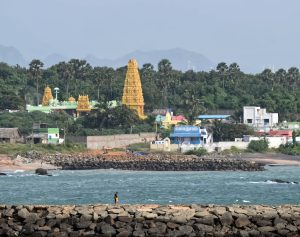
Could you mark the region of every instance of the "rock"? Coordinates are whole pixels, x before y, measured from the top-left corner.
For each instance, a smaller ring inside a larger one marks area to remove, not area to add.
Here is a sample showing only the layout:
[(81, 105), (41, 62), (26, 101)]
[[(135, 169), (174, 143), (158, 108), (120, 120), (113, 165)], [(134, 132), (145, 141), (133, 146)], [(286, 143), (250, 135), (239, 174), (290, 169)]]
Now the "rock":
[(197, 223), (198, 224), (194, 224), (194, 228), (199, 231), (208, 232), (213, 232), (214, 228), (211, 226), (203, 224)]
[(118, 208), (120, 209), (112, 209), (108, 210), (108, 213), (111, 214), (118, 214), (124, 212), (124, 209), (122, 208)]
[(114, 221), (113, 217), (110, 215), (109, 215), (103, 219), (104, 221), (105, 222), (110, 225), (114, 225), (115, 222)]
[(268, 232), (272, 232), (276, 230), (274, 227), (270, 226), (262, 226), (264, 227), (259, 227), (258, 230), (263, 233)]
[(26, 223), (30, 223), (34, 224), (38, 219), (38, 217), (36, 213), (31, 213), (26, 217), (24, 222)]
[(250, 222), (247, 216), (245, 215), (240, 215), (235, 222), (236, 227), (240, 228), (243, 227), (244, 227), (250, 224)]
[(142, 211), (141, 216), (147, 219), (153, 219), (157, 217), (158, 215), (154, 213), (143, 212)]
[(105, 235), (109, 235), (113, 236), (116, 235), (116, 231), (113, 227), (108, 224), (104, 223), (103, 224), (101, 223), (102, 224), (101, 227), (101, 232)]
[(223, 226), (230, 226), (233, 222), (233, 218), (231, 213), (227, 211), (225, 212), (224, 212), (220, 218), (220, 220)]
[(128, 237), (132, 234), (128, 231), (123, 231), (118, 234), (117, 233), (117, 237)]
[(128, 223), (132, 222), (133, 218), (132, 217), (124, 216), (119, 216), (117, 217), (119, 221), (123, 222)]
[(168, 228), (171, 229), (175, 229), (179, 227), (180, 225), (177, 224), (172, 222), (168, 222), (167, 225)]
[(3, 211), (3, 216), (8, 217), (12, 217), (14, 212), (14, 209), (12, 208), (7, 208), (7, 209)]
[(289, 224), (289, 225), (286, 226), (286, 229), (290, 230), (292, 232), (297, 232), (298, 231), (297, 227), (294, 226)]
[(22, 208), (22, 209), (18, 211), (18, 216), (24, 219), (26, 219), (29, 215), (30, 214), (28, 210), (26, 208)]
[(0, 171), (0, 176), (6, 176), (8, 174), (4, 173), (1, 173)]
[(39, 168), (35, 170), (35, 173), (39, 175), (48, 175), (48, 174), (47, 170), (42, 168)]
[(145, 237), (145, 232), (141, 230), (135, 230), (132, 235), (134, 236), (132, 237)]
[(179, 226), (179, 228), (178, 228), (180, 232), (184, 234), (184, 235), (188, 235), (192, 233), (194, 231), (192, 227), (187, 225), (183, 225), (185, 226)]
[(85, 229), (89, 227), (92, 223), (91, 221), (84, 221), (76, 223), (76, 228), (81, 229)]

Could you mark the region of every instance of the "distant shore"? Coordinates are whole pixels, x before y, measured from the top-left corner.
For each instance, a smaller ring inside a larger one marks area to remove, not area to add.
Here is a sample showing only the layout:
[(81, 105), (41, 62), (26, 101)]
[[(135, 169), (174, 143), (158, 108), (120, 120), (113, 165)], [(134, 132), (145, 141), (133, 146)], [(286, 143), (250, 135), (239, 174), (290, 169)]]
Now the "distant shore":
[(245, 153), (237, 155), (225, 156), (201, 157), (167, 154), (159, 154), (155, 153), (146, 155), (138, 155), (128, 154), (124, 152), (112, 152), (108, 154), (97, 154), (83, 153), (68, 155), (57, 154), (55, 155), (42, 155), (34, 153), (30, 154), (25, 157), (18, 156), (17, 158), (12, 158), (6, 155), (0, 155), (0, 172), (4, 172), (20, 170), (26, 170), (24, 171), (34, 170), (38, 168), (51, 169), (67, 169), (71, 170), (86, 169), (107, 169), (111, 168), (115, 169), (132, 170), (183, 171), (226, 170), (237, 170), (254, 171), (263, 170), (263, 165), (300, 165), (300, 157), (273, 153), (259, 154), (261, 153)]

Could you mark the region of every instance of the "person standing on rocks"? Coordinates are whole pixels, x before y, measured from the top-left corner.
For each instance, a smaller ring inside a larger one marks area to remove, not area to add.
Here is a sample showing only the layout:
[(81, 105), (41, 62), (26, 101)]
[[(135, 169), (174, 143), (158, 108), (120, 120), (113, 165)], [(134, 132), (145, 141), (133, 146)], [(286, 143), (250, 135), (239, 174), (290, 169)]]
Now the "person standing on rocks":
[(116, 192), (114, 196), (114, 204), (117, 205), (118, 205), (119, 201), (118, 192)]

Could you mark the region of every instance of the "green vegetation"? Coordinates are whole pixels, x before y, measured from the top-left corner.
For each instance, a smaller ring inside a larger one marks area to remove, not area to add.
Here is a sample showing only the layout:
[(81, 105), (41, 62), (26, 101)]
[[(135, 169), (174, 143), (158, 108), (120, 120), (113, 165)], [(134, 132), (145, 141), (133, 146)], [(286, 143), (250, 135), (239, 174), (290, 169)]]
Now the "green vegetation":
[[(0, 62), (0, 110), (9, 109), (20, 109), (20, 113), (0, 113), (0, 127), (19, 127), (23, 134), (30, 134), (33, 122), (46, 122), (52, 127), (61, 127), (67, 135), (106, 135), (126, 133), (155, 132), (154, 117), (148, 116), (148, 120), (140, 121), (133, 112), (122, 106), (110, 109), (107, 105), (107, 101), (114, 100), (121, 101), (126, 70), (126, 66), (115, 69), (107, 67), (93, 67), (84, 60), (72, 59), (67, 62), (61, 62), (48, 68), (43, 68), (43, 62), (34, 58), (27, 69), (19, 66), (11, 66)], [(195, 115), (216, 111), (229, 110), (234, 114), (233, 118), (236, 122), (240, 122), (243, 105), (255, 105), (267, 108), (268, 112), (278, 112), (281, 120), (299, 120), (300, 104), (300, 74), (298, 68), (293, 67), (287, 70), (280, 69), (275, 73), (268, 69), (254, 75), (243, 73), (235, 62), (229, 65), (222, 62), (214, 69), (209, 72), (197, 72), (190, 70), (185, 72), (174, 70), (169, 60), (163, 59), (158, 63), (157, 70), (149, 63), (143, 65), (140, 69), (145, 105), (145, 112), (149, 114), (155, 108), (172, 108), (175, 114), (181, 113), (185, 115), (189, 124), (193, 123)], [(59, 100), (67, 100), (71, 95), (77, 99), (79, 94), (88, 94), (90, 99), (99, 101), (99, 109), (74, 121), (73, 117), (63, 112), (48, 115), (39, 112), (29, 113), (24, 112), (26, 103), (34, 105), (41, 99), (45, 85), (50, 85), (51, 88), (59, 87), (61, 92), (57, 95)], [(218, 122), (213, 125), (214, 141), (229, 141), (246, 134), (251, 135), (254, 131), (244, 125), (236, 124), (223, 124)], [(158, 132), (161, 132), (163, 137), (167, 136), (169, 131), (161, 130), (158, 125)]]
[(212, 128), (213, 129), (213, 133), (214, 141), (218, 142), (221, 141), (234, 141), (235, 138), (240, 138), (244, 136), (242, 135), (253, 135), (254, 133), (254, 129), (244, 124), (239, 124), (223, 123), (219, 121), (215, 121)]
[(284, 154), (291, 155), (300, 155), (300, 144), (296, 144), (288, 143), (289, 144), (281, 145), (278, 149), (278, 151)]
[(184, 153), (187, 155), (195, 155), (200, 157), (201, 156), (207, 155), (208, 153), (206, 149), (204, 148), (199, 148), (194, 150), (190, 150)]
[(248, 151), (251, 152), (258, 152), (262, 153), (268, 151), (268, 142), (264, 139), (265, 140), (260, 140), (256, 141), (254, 140), (250, 141), (249, 145), (248, 146)]
[(23, 154), (28, 152), (32, 152), (32, 151), (43, 154), (60, 153), (69, 153), (67, 154), (74, 153), (82, 152), (86, 151), (86, 149), (84, 145), (80, 144), (76, 144), (70, 143), (71, 144), (61, 145), (41, 144), (35, 144), (34, 146), (30, 144), (0, 144), (0, 154), (6, 154), (10, 155)]
[[(140, 72), (145, 102), (145, 111), (149, 112), (156, 108), (164, 108), (171, 107), (175, 113), (183, 112), (191, 120), (190, 115), (194, 113), (203, 113), (205, 109), (212, 111), (223, 109), (236, 111), (236, 118), (239, 122), (242, 111), (242, 106), (249, 105), (255, 105), (267, 108), (268, 112), (279, 112), (281, 120), (299, 120), (300, 100), (300, 74), (298, 68), (292, 67), (287, 70), (281, 69), (275, 72), (267, 69), (255, 75), (243, 73), (235, 62), (229, 65), (222, 62), (214, 69), (208, 72), (196, 72), (191, 70), (184, 72), (173, 70), (170, 60), (164, 59), (159, 62), (157, 70), (149, 63), (142, 65)], [(80, 94), (88, 94), (91, 99), (102, 102), (113, 100), (121, 101), (126, 70), (126, 66), (115, 69), (106, 67), (92, 67), (84, 60), (73, 59), (67, 62), (62, 62), (45, 69), (42, 62), (38, 60), (32, 60), (28, 69), (17, 66), (9, 66), (4, 63), (0, 63), (0, 97), (5, 99), (0, 101), (0, 109), (24, 109), (26, 104), (36, 104), (36, 99), (40, 98), (46, 85), (60, 88), (59, 100), (65, 100), (71, 95), (76, 98)]]
[(233, 155), (240, 154), (245, 152), (245, 150), (237, 148), (238, 147), (232, 146), (231, 145), (230, 149), (227, 149), (220, 152), (221, 155), (228, 155), (232, 154)]
[(150, 143), (148, 142), (144, 143), (140, 143), (132, 144), (127, 147), (128, 149), (129, 150), (139, 152), (149, 152), (150, 150)]

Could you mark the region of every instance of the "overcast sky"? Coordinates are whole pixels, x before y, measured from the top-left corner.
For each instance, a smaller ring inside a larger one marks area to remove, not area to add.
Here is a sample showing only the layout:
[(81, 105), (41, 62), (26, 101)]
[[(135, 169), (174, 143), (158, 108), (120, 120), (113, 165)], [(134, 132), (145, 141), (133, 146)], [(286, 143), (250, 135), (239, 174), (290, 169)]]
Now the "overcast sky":
[(71, 57), (83, 57), (91, 53), (100, 58), (115, 58), (135, 50), (169, 49), (177, 47), (201, 53), (216, 63), (222, 61), (230, 63), (234, 61), (246, 69), (260, 70), (265, 67), (272, 67), (276, 69), (281, 67), (300, 66), (300, 0), (294, 0), (187, 0), (25, 0), (0, 0), (0, 45), (17, 47), (27, 60), (34, 58), (44, 58), (50, 54), (56, 53)]

